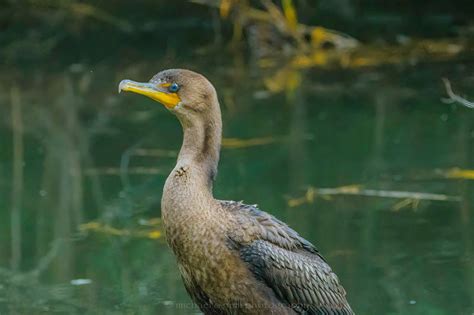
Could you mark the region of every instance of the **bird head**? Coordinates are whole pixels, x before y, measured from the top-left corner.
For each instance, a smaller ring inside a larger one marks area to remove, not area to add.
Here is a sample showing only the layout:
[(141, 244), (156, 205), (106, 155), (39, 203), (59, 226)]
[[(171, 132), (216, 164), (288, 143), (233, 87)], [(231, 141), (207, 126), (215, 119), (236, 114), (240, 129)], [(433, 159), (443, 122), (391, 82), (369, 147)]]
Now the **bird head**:
[(192, 71), (183, 69), (168, 69), (160, 72), (154, 76), (147, 82), (137, 82), (130, 80), (122, 80), (119, 85), (119, 92), (123, 91), (132, 92), (146, 96), (164, 105), (170, 111), (176, 115), (182, 120), (194, 119), (198, 116), (206, 115), (217, 106), (218, 108), (217, 95), (215, 89), (211, 83), (202, 75)]

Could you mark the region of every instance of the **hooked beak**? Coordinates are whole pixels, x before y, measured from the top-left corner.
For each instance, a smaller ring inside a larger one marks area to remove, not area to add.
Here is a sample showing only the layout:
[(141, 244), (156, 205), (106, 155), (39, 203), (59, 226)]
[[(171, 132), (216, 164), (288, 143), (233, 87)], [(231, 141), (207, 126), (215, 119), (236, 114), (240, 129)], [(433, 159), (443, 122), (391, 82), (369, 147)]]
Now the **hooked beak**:
[(118, 90), (120, 94), (121, 91), (128, 91), (143, 95), (161, 103), (169, 109), (171, 109), (178, 105), (181, 101), (181, 100), (177, 93), (174, 93), (167, 91), (166, 86), (170, 84), (164, 84), (160, 89), (160, 86), (155, 84), (146, 82), (146, 83), (137, 82), (129, 80), (122, 80), (119, 84)]

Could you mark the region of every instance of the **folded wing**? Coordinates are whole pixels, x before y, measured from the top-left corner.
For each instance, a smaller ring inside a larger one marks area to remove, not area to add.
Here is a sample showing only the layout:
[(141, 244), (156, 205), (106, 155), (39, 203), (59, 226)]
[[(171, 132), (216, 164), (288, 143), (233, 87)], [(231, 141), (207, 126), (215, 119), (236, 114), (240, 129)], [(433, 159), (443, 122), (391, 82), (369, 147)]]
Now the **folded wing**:
[(227, 201), (222, 201), (223, 207), (235, 215), (236, 222), (241, 228), (235, 230), (229, 237), (229, 245), (238, 250), (241, 258), (258, 280), (270, 287), (281, 302), (291, 307), (298, 313), (311, 314), (340, 314), (349, 315), (353, 313), (346, 299), (346, 294), (337, 277), (315, 247), (284, 223), (270, 215), (252, 206), (237, 202)]

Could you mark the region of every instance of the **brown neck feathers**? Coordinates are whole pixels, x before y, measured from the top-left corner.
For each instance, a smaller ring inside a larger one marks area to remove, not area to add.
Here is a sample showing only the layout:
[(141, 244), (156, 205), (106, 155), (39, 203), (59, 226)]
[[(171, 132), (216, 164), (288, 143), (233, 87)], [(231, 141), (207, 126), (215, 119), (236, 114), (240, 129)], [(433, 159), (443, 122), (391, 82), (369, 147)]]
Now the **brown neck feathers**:
[(201, 168), (205, 182), (212, 190), (212, 184), (217, 174), (217, 169), (219, 160), (222, 132), (222, 125), (220, 109), (218, 103), (212, 110), (210, 115), (193, 119), (180, 119), (183, 129), (184, 134), (183, 139), (183, 143), (178, 158), (178, 163), (188, 164), (192, 167)]

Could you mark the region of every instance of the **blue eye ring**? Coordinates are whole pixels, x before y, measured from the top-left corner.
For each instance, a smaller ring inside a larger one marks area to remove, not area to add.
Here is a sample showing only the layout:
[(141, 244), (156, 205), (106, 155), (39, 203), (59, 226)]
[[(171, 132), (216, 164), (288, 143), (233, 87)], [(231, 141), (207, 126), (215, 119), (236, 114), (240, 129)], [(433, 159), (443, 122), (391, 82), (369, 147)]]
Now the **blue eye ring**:
[(176, 93), (180, 88), (180, 86), (176, 83), (172, 83), (168, 88), (169, 91), (173, 93)]

